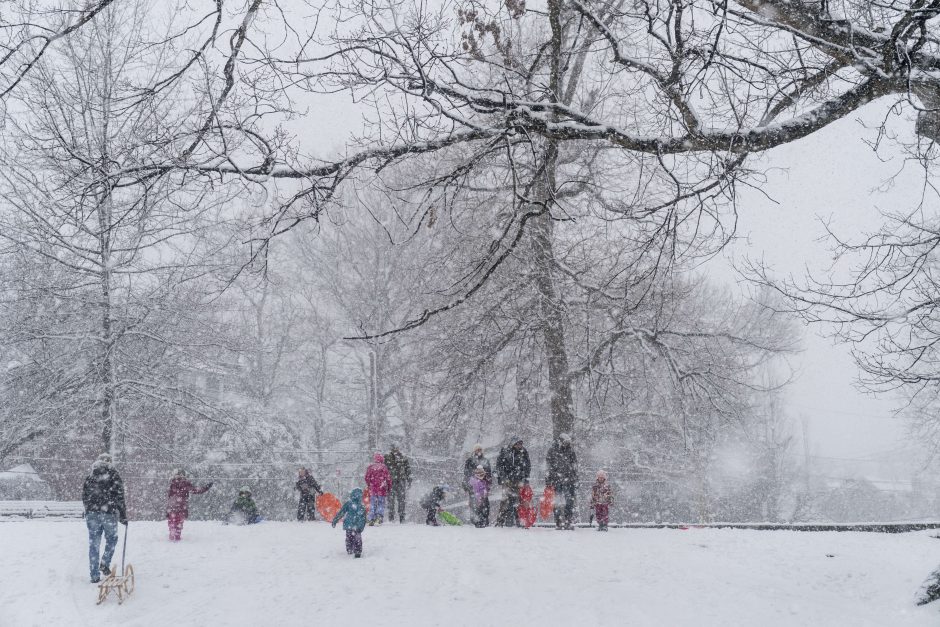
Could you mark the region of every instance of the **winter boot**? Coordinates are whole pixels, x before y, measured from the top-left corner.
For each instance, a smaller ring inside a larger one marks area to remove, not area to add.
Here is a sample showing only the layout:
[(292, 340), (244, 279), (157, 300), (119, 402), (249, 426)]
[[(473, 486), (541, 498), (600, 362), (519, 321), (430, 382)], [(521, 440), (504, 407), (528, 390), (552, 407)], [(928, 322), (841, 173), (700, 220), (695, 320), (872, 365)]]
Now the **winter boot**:
[(377, 524), (379, 525), (383, 524), (384, 520), (384, 516), (383, 515), (379, 515), (377, 520)]
[(110, 566), (109, 565), (104, 563), (105, 562), (100, 562), (99, 567), (100, 571), (106, 576), (110, 576), (111, 574)]
[(355, 558), (361, 558), (361, 552), (356, 552), (354, 555)]

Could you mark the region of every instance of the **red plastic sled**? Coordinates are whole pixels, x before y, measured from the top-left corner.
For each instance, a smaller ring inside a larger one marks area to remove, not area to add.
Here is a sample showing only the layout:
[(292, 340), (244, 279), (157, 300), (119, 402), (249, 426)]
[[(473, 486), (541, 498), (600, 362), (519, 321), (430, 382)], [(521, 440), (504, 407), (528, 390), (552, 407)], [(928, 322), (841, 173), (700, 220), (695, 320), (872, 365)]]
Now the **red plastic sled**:
[(543, 521), (551, 519), (553, 515), (554, 497), (555, 493), (554, 488), (547, 486), (544, 490), (543, 494), (540, 499), (538, 509), (538, 515)]
[(520, 503), (518, 509), (518, 514), (520, 522), (527, 528), (533, 526), (536, 521), (536, 511), (532, 504), (533, 492), (530, 484), (525, 484), (519, 491)]
[(324, 493), (316, 497), (315, 508), (324, 521), (331, 522), (342, 506), (340, 500), (334, 495), (330, 493)]

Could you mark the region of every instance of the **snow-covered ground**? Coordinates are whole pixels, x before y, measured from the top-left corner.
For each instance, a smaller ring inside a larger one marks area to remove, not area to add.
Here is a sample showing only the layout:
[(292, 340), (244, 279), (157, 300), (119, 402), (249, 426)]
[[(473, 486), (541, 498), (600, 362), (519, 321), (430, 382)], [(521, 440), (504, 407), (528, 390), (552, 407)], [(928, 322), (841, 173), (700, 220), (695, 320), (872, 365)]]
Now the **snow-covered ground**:
[(364, 557), (358, 561), (345, 554), (342, 531), (323, 523), (265, 523), (246, 528), (210, 522), (187, 522), (181, 544), (167, 542), (165, 522), (131, 522), (127, 556), (137, 573), (137, 590), (122, 607), (113, 598), (96, 607), (96, 587), (88, 582), (84, 521), (0, 522), (0, 623), (3, 627), (108, 625), (153, 626), (435, 625), (626, 625), (635, 626), (838, 625), (891, 627), (940, 624), (940, 603), (917, 608), (912, 599), (923, 579), (940, 563), (940, 541), (927, 532), (892, 535), (843, 532), (821, 533), (700, 529), (680, 530), (611, 530), (607, 535), (590, 530), (435, 528), (413, 525), (368, 528), (364, 535)]

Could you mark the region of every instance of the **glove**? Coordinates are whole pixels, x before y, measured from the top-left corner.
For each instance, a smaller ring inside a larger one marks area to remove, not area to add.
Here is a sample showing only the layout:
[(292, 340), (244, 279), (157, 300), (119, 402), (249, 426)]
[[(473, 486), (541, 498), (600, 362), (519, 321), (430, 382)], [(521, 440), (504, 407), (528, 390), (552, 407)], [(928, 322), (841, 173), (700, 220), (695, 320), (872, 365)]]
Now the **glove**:
[(213, 486), (214, 483), (212, 482), (208, 482), (210, 483), (205, 484), (204, 488), (209, 489)]
[(335, 528), (337, 523), (336, 521), (333, 521), (331, 524), (332, 527)]
[(128, 524), (128, 520), (127, 518), (122, 516), (119, 521), (121, 525), (127, 526)]

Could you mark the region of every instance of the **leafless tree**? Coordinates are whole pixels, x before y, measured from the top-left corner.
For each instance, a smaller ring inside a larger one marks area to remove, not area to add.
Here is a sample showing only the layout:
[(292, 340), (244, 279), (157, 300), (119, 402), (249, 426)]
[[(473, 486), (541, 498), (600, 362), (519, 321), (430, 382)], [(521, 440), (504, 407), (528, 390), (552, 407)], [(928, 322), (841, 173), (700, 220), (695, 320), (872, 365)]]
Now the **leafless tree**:
[[(160, 51), (148, 45), (142, 3), (119, 3), (105, 8), (60, 47), (43, 53), (23, 79), (22, 88), (6, 102), (19, 113), (7, 119), (0, 178), (2, 238), (8, 267), (4, 284), (17, 312), (7, 329), (6, 343), (20, 370), (40, 378), (48, 389), (36, 400), (55, 401), (59, 418), (97, 430), (106, 449), (115, 451), (123, 423), (135, 414), (185, 409), (214, 419), (213, 410), (180, 381), (181, 365), (210, 343), (199, 318), (208, 278), (223, 265), (216, 254), (227, 218), (220, 209), (226, 197), (202, 186), (191, 186), (182, 175), (120, 183), (111, 175), (168, 159), (167, 139), (181, 131), (180, 91), (145, 92), (138, 81), (166, 67)], [(52, 409), (39, 401), (34, 415), (48, 414)]]

